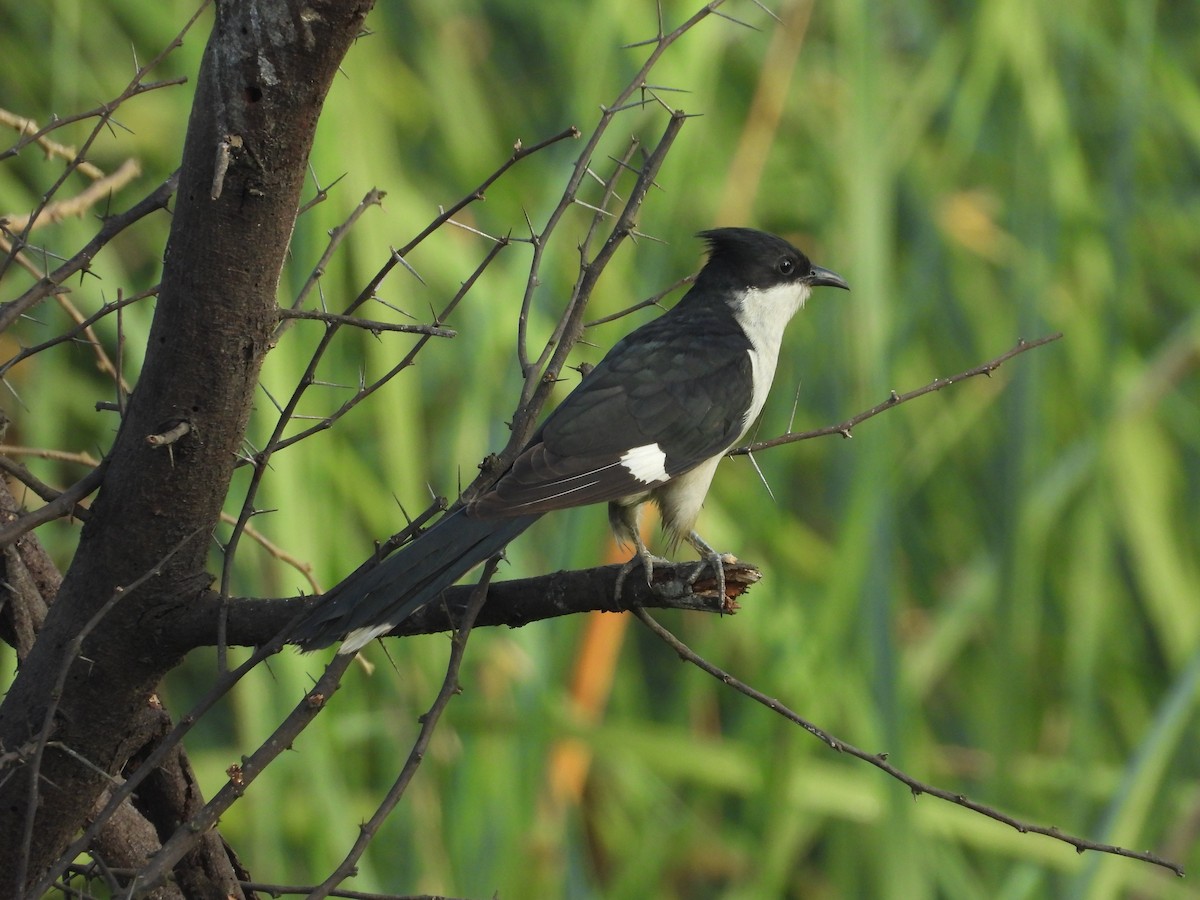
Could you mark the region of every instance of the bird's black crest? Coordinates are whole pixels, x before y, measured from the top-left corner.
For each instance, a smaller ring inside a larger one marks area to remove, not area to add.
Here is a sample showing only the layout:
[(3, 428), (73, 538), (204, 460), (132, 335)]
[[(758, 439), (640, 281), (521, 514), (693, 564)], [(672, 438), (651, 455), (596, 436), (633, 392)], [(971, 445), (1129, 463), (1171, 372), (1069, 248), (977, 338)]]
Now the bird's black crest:
[(792, 260), (791, 277), (803, 277), (811, 271), (813, 265), (805, 254), (786, 240), (775, 235), (749, 228), (729, 227), (702, 231), (698, 235), (708, 243), (709, 257), (705, 270), (708, 279), (729, 279), (739, 281), (741, 287), (767, 287), (779, 282), (779, 262), (786, 258)]

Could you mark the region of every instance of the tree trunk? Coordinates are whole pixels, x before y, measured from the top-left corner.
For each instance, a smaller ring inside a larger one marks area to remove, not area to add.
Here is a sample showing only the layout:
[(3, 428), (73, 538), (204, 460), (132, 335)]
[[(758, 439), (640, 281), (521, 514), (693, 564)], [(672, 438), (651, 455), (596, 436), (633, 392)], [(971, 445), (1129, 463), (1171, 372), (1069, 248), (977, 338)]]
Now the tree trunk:
[[(215, 23), (202, 63), (185, 143), (176, 205), (156, 312), (141, 375), (125, 412), (89, 522), (40, 634), (0, 709), (0, 749), (20, 752), (24, 763), (0, 780), (0, 896), (19, 897), (80, 829), (107, 783), (100, 771), (117, 775), (147, 737), (139, 727), (161, 677), (178, 663), (186, 647), (172, 646), (149, 626), (167, 608), (185, 604), (210, 582), (204, 564), (242, 439), (261, 367), (275, 325), (277, 281), (294, 223), (316, 123), (331, 80), (372, 2), (218, 1)], [(168, 447), (152, 447), (146, 438), (181, 429), (185, 432)]]

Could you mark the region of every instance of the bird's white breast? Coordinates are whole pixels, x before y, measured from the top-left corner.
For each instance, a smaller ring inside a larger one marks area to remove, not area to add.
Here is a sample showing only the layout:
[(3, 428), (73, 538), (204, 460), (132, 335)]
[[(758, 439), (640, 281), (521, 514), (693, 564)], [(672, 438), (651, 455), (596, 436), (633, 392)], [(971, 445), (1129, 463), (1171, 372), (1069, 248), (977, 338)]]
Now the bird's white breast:
[(808, 285), (798, 282), (764, 289), (748, 288), (734, 305), (735, 318), (751, 342), (749, 353), (752, 368), (753, 382), (752, 400), (743, 423), (743, 430), (747, 429), (760, 414), (765, 403), (774, 375), (784, 332), (791, 319), (804, 305), (811, 291)]

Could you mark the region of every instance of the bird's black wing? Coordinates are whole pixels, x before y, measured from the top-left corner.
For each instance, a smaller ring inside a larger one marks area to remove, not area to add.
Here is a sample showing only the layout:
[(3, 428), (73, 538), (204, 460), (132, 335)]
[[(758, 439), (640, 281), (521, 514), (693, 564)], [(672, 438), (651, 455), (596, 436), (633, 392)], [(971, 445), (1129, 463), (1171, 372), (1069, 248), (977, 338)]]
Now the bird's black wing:
[(666, 482), (727, 449), (742, 434), (753, 391), (749, 341), (728, 310), (699, 311), (691, 309), (682, 325), (669, 313), (635, 331), (617, 344), (550, 416), (513, 465), (489, 493), (474, 502), (471, 514), (485, 518), (529, 514), (634, 496)]

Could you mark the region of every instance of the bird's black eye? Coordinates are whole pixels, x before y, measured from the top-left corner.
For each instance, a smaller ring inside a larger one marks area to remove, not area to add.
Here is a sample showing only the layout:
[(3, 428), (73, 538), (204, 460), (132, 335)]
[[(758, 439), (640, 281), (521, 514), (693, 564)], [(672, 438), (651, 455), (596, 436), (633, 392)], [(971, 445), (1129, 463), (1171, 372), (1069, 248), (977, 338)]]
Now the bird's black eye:
[(792, 274), (795, 268), (795, 261), (791, 258), (786, 256), (779, 259), (776, 268), (779, 273), (786, 276)]

